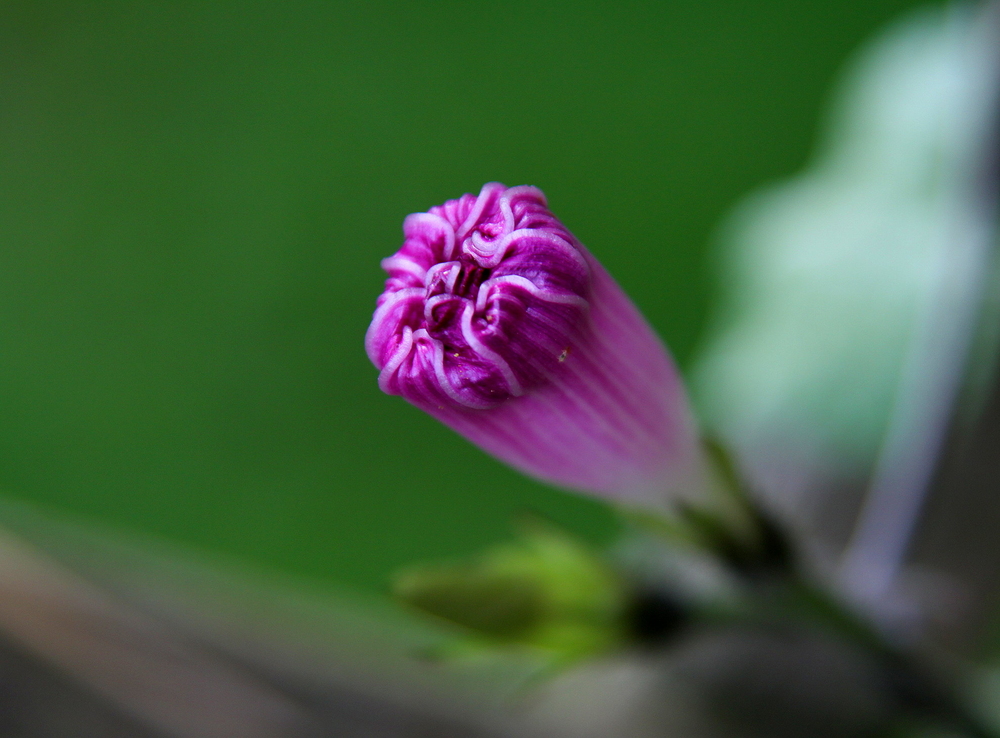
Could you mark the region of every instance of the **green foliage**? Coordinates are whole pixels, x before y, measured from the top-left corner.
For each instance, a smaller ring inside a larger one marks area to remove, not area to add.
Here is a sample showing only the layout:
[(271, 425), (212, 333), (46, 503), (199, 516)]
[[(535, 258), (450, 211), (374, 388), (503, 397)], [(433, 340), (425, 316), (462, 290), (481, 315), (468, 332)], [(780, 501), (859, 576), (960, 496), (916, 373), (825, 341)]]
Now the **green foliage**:
[(612, 10), (603, 2), (507, 2), (503, 18), (492, 4), (289, 0), (137, 1), (10, 0), (0, 14), (0, 413), (0, 488), (31, 503), (194, 544), (289, 571), (374, 590), (405, 561), (468, 552), (504, 537), (512, 513), (529, 506), (598, 541), (612, 538), (614, 520), (599, 504), (544, 488), (493, 461), (397, 398), (383, 397), (360, 344), (383, 279), (377, 261), (399, 247), (402, 217), (493, 180), (541, 185), (564, 220), (619, 280), (684, 364), (691, 355), (709, 304), (708, 236), (735, 198), (757, 184), (795, 171), (806, 158), (821, 99), (846, 55), (878, 26), (917, 0), (845, 0), (839, 3), (629, 2)]
[(539, 521), (524, 522), (517, 540), (492, 547), (473, 560), (449, 564), (426, 564), (407, 569), (396, 577), (393, 590), (406, 604), (460, 627), (468, 636), (494, 645), (517, 645), (542, 650), (562, 662), (601, 652), (622, 641), (627, 593), (624, 583), (596, 553), (566, 533)]

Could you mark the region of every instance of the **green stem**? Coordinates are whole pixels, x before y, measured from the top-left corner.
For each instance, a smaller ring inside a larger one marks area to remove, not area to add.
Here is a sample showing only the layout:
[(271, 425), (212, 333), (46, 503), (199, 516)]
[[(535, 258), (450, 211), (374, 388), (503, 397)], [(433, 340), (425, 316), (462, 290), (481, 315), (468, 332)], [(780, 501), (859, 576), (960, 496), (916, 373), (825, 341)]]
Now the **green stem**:
[(998, 734), (986, 726), (907, 649), (892, 641), (883, 631), (828, 590), (805, 577), (791, 535), (758, 504), (743, 483), (730, 456), (722, 446), (709, 440), (705, 442), (706, 455), (721, 485), (706, 495), (705, 505), (678, 505), (674, 516), (662, 517), (645, 512), (630, 515), (631, 522), (671, 544), (697, 548), (721, 560), (745, 587), (744, 603), (736, 608), (707, 607), (701, 614), (706, 621), (748, 624), (798, 623), (825, 631), (869, 655), (896, 685), (897, 699), (904, 714), (956, 729), (973, 738), (1000, 738)]
[[(764, 605), (755, 607), (766, 620), (791, 620), (822, 629), (863, 651), (878, 664), (894, 685), (900, 708), (904, 713), (958, 730), (972, 738), (1000, 738), (996, 732), (982, 723), (953, 691), (908, 649), (894, 642), (866, 618), (855, 611), (827, 590), (791, 571), (786, 571), (782, 582), (761, 583)], [(775, 596), (774, 587), (784, 590), (783, 596)]]

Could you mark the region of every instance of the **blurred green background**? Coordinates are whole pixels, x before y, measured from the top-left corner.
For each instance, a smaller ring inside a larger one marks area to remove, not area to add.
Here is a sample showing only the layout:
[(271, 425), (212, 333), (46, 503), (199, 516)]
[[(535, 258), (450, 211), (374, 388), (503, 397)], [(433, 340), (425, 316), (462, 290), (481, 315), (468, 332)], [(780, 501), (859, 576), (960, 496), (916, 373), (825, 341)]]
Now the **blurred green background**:
[(284, 570), (368, 590), (381, 589), (389, 571), (409, 561), (469, 552), (508, 535), (512, 514), (532, 508), (597, 541), (609, 539), (615, 525), (603, 506), (523, 479), (377, 386), (361, 344), (383, 278), (377, 262), (399, 246), (402, 217), (494, 181), (542, 186), (554, 210), (620, 280), (685, 365), (693, 354), (710, 305), (712, 227), (740, 195), (763, 182), (792, 173), (806, 161), (825, 98), (840, 66), (861, 41), (914, 2), (594, 2), (476, 4), (452, 2), (31, 2), (0, 2), (0, 489), (9, 496), (87, 520), (168, 538)]

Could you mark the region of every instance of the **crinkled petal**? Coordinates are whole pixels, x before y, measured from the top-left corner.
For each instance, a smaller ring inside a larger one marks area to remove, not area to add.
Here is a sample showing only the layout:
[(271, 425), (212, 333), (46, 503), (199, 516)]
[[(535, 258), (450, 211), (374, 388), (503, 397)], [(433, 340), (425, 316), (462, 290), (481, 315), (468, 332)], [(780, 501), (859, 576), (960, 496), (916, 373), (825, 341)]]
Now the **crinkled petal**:
[(633, 504), (660, 506), (679, 495), (696, 493), (702, 472), (695, 425), (678, 372), (659, 339), (611, 276), (549, 211), (543, 194), (535, 187), (508, 188), (491, 182), (477, 196), (467, 195), (405, 219), (403, 248), (382, 263), (389, 276), (366, 340), (370, 360), (380, 369), (379, 387), (392, 394), (399, 394), (495, 456), (530, 475), (552, 483)]

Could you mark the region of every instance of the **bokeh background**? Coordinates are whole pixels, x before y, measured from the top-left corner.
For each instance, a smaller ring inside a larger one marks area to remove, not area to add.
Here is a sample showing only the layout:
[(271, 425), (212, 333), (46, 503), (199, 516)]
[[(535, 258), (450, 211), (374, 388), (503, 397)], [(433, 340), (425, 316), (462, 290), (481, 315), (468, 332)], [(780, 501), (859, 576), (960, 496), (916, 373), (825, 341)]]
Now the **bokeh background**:
[(722, 216), (747, 190), (797, 171), (808, 161), (829, 88), (856, 46), (915, 2), (899, 0), (562, 3), (354, 2), (0, 2), (0, 493), (56, 515), (167, 539), (272, 568), (366, 591), (381, 591), (390, 571), (412, 560), (461, 555), (508, 536), (513, 515), (535, 509), (596, 542), (610, 540), (615, 524), (604, 506), (530, 481), (499, 464), (400, 400), (381, 395), (361, 344), (382, 281), (378, 261), (399, 247), (402, 217), (494, 181), (541, 186), (555, 211), (623, 284), (686, 368), (695, 354), (712, 299), (712, 236)]

